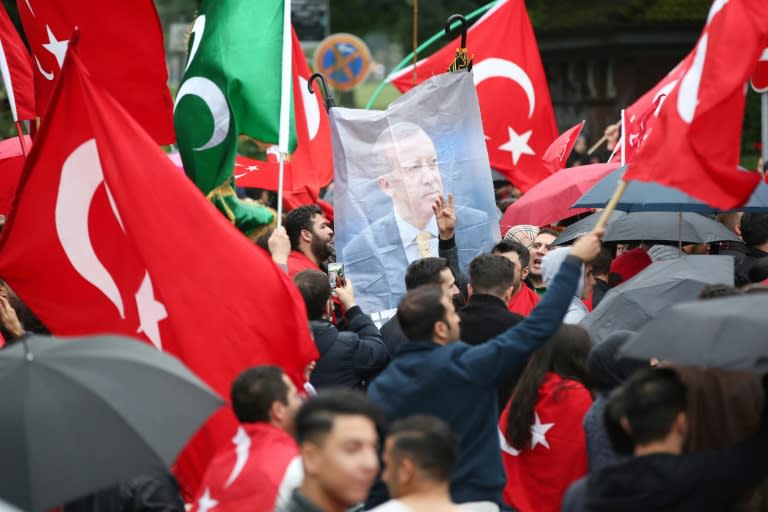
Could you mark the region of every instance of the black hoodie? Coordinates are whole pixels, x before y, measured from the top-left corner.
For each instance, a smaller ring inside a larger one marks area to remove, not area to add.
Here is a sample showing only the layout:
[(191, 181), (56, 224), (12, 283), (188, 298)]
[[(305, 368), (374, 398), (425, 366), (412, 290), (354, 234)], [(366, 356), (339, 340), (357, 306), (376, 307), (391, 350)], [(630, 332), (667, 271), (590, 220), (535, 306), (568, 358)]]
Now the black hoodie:
[(728, 511), (744, 491), (757, 484), (768, 471), (768, 423), (764, 412), (760, 430), (754, 436), (732, 448), (714, 451), (677, 455), (661, 453), (635, 457), (623, 463), (606, 467), (589, 477), (586, 488), (585, 510), (590, 512), (705, 511)]

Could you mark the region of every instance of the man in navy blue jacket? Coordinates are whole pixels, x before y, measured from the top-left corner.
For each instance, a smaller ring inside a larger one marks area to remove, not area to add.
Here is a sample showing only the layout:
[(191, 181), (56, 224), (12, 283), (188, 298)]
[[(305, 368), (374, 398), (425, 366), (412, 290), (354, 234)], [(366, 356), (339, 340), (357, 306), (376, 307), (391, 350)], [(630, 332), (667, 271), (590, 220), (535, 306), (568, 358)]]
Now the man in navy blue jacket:
[[(421, 287), (409, 292), (401, 302), (398, 311), (398, 318), (405, 334), (411, 341), (401, 346), (393, 361), (370, 386), (368, 394), (390, 422), (415, 414), (433, 415), (445, 421), (460, 438), (460, 456), (451, 480), (451, 497), (469, 510), (498, 510), (505, 481), (499, 444), (497, 389), (507, 375), (520, 371), (534, 351), (547, 341), (560, 326), (581, 275), (581, 265), (594, 259), (599, 253), (602, 230), (597, 230), (580, 238), (574, 245), (550, 288), (530, 316), (486, 343), (474, 346), (459, 341), (460, 320), (451, 302), (438, 287)], [(385, 496), (374, 491), (369, 499), (369, 506), (380, 503)]]

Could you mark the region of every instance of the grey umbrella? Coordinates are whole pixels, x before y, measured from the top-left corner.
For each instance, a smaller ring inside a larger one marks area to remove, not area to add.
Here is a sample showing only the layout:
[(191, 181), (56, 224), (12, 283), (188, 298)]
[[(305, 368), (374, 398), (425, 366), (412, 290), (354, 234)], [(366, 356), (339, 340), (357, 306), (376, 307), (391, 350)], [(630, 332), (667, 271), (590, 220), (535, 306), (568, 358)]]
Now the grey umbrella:
[(0, 387), (3, 391), (0, 409), (0, 497), (26, 510), (37, 511), (45, 510), (90, 492), (161, 467), (169, 467), (188, 439), (222, 402), (208, 387), (175, 358), (138, 341), (118, 336), (99, 336), (75, 339), (59, 339), (41, 336), (32, 336), (0, 351)]
[(768, 294), (756, 294), (746, 296), (688, 302), (675, 305), (662, 312), (622, 348), (622, 353), (628, 357), (643, 358), (653, 357), (682, 365), (756, 371), (764, 374), (768, 372)]
[[(609, 218), (603, 240), (607, 242), (632, 241), (678, 241), (688, 243), (710, 243), (720, 241), (740, 241), (736, 235), (720, 223), (703, 215), (687, 212), (682, 213), (672, 212), (637, 212), (629, 213), (614, 211)], [(594, 228), (603, 212), (596, 212), (580, 220), (568, 227), (556, 238), (554, 245), (560, 245), (567, 244)]]
[(661, 311), (672, 304), (696, 298), (705, 285), (721, 283), (733, 285), (734, 273), (732, 256), (687, 256), (671, 260), (655, 262), (629, 280), (608, 291), (600, 303), (580, 324), (590, 332), (593, 341), (599, 342), (616, 330), (638, 330)]

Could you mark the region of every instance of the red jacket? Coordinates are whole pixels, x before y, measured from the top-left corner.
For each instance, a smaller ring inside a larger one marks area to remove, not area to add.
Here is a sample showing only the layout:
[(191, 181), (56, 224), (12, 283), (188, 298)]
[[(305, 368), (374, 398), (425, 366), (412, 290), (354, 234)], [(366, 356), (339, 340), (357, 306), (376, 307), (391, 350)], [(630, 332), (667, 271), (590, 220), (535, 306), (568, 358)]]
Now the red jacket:
[(231, 444), (224, 446), (212, 460), (206, 469), (201, 485), (190, 512), (212, 509), (218, 512), (260, 511), (270, 512), (274, 509), (279, 491), (281, 495), (290, 494), (295, 486), (300, 485), (303, 476), (297, 443), (288, 433), (267, 423), (242, 424)]
[(292, 278), (298, 273), (305, 270), (320, 270), (319, 266), (317, 265), (303, 253), (297, 250), (292, 250), (289, 254), (287, 262), (288, 272), (289, 277)]
[(522, 284), (520, 291), (509, 300), (508, 305), (509, 311), (524, 316), (528, 316), (538, 303), (540, 299), (540, 296), (526, 285)]
[(591, 395), (583, 385), (575, 381), (564, 379), (552, 372), (548, 372), (539, 390), (539, 397), (535, 407), (535, 419), (531, 429), (533, 433), (530, 447), (519, 451), (509, 445), (504, 438), (510, 407), (514, 407), (514, 397), (502, 414), (499, 424), (502, 454), (507, 480), (503, 493), (504, 501), (520, 512), (559, 512), (564, 495), (570, 484), (586, 474), (588, 469), (587, 462), (586, 439), (582, 424), (583, 418), (592, 403)]

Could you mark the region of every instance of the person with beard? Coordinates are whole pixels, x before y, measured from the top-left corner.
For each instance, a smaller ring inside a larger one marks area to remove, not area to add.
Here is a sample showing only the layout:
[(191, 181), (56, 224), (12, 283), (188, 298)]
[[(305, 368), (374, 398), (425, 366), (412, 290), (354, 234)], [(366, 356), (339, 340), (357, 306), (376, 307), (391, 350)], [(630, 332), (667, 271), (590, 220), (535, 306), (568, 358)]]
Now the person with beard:
[(531, 313), (540, 300), (540, 296), (531, 288), (526, 285), (525, 282), (529, 275), (530, 254), (528, 248), (522, 243), (515, 238), (509, 239), (505, 238), (492, 249), (491, 253), (502, 256), (510, 260), (514, 264), (515, 274), (515, 280), (512, 295), (507, 304), (509, 311), (522, 316), (526, 316)]
[(315, 204), (301, 206), (290, 211), (286, 217), (285, 228), (291, 243), (291, 250), (287, 263), (289, 276), (293, 277), (298, 273), (304, 270), (322, 270), (321, 265), (333, 253), (333, 231), (329, 221), (319, 206)]
[(542, 262), (544, 258), (549, 252), (555, 248), (553, 244), (558, 235), (555, 231), (547, 229), (541, 229), (538, 233), (529, 249), (530, 262), (528, 279), (530, 283), (537, 294), (542, 295), (546, 290), (546, 285), (544, 282), (542, 274)]

